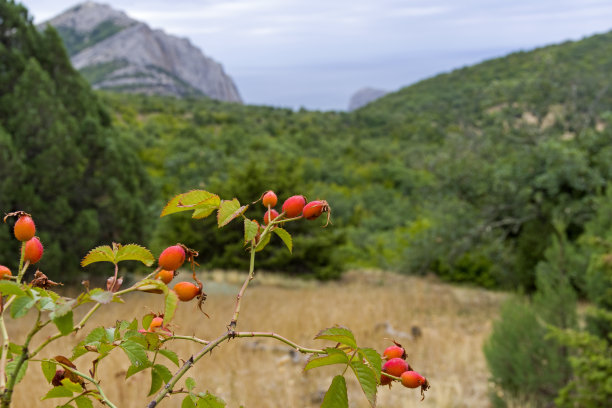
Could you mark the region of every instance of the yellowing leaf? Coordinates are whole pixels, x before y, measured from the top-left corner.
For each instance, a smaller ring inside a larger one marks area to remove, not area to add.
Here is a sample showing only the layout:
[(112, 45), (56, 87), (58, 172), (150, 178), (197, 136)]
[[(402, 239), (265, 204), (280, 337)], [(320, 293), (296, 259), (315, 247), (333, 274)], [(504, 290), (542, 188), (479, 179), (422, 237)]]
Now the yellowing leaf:
[(207, 214), (210, 214), (213, 210), (219, 206), (220, 202), (219, 196), (204, 190), (193, 190), (191, 191), (177, 195), (169, 201), (162, 211), (161, 217), (178, 212), (194, 210), (194, 218), (201, 218), (205, 217), (202, 214), (206, 211), (202, 211), (196, 216), (198, 210), (202, 210), (212, 207), (212, 210)]
[(248, 205), (241, 206), (238, 200), (235, 198), (232, 200), (221, 200), (217, 216), (218, 226), (220, 228), (226, 225), (234, 219), (238, 217), (245, 212), (248, 207)]

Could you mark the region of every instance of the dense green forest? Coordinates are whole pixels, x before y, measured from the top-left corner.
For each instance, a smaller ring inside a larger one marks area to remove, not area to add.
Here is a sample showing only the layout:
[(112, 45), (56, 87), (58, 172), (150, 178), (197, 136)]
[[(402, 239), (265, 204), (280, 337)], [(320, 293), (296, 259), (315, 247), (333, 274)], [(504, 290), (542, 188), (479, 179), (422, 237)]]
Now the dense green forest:
[[(612, 33), (515, 54), (444, 74), (402, 89), (352, 113), (300, 111), (217, 102), (203, 98), (183, 99), (94, 92), (83, 77), (73, 69), (59, 34), (50, 27), (39, 33), (26, 10), (12, 1), (0, 0), (0, 209), (6, 213), (20, 209), (33, 214), (47, 252), (39, 267), (63, 272), (62, 281), (81, 278), (78, 261), (92, 246), (114, 242), (147, 244), (157, 254), (162, 247), (179, 241), (201, 252), (198, 260), (204, 267), (245, 268), (240, 228), (218, 230), (211, 219), (195, 222), (187, 216), (157, 218), (164, 203), (176, 193), (202, 188), (245, 203), (257, 199), (265, 190), (274, 189), (282, 200), (296, 193), (330, 202), (333, 226), (324, 234), (315, 234), (322, 222), (299, 223), (293, 230), (297, 251), (291, 257), (283, 249), (263, 252), (259, 267), (319, 279), (337, 278), (347, 268), (377, 267), (412, 274), (434, 273), (443, 279), (495, 288), (518, 288), (531, 299), (516, 299), (504, 307), (485, 350), (493, 378), (493, 402), (502, 407), (509, 398), (542, 406), (612, 406), (612, 188)], [(0, 263), (15, 267), (17, 256), (10, 223), (0, 230)], [(261, 220), (264, 207), (254, 204), (247, 215)], [(576, 314), (578, 298), (587, 301), (591, 308), (581, 315)]]

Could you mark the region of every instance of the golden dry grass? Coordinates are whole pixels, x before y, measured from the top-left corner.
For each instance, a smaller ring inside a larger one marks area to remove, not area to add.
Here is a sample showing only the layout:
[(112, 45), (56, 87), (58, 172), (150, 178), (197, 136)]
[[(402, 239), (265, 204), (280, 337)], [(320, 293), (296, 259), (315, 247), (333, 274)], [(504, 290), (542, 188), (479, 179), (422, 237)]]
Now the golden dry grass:
[[(242, 331), (273, 331), (308, 347), (322, 347), (326, 342), (311, 340), (321, 328), (339, 324), (353, 329), (359, 345), (373, 347), (381, 351), (391, 343), (384, 337), (392, 337), (384, 326), (399, 331), (392, 335), (408, 349), (410, 365), (428, 378), (432, 386), (422, 403), (418, 391), (395, 385), (392, 389), (380, 388), (378, 396), (378, 407), (487, 407), (487, 369), (481, 349), (504, 295), (479, 289), (455, 287), (434, 280), (386, 274), (381, 272), (348, 273), (342, 282), (324, 284), (306, 283), (258, 276), (244, 298), (238, 328)], [(199, 390), (207, 390), (223, 398), (230, 407), (264, 408), (269, 407), (316, 407), (332, 378), (342, 368), (335, 366), (303, 372), (304, 361), (294, 362), (287, 353), (290, 348), (275, 340), (242, 338), (226, 342), (203, 359), (187, 374), (195, 379)], [(244, 275), (228, 274), (221, 283), (220, 273), (207, 275), (203, 280), (210, 293), (205, 308), (211, 318), (207, 319), (196, 308), (194, 303), (180, 303), (173, 327), (176, 333), (211, 339), (224, 332), (232, 314), (239, 280)], [(124, 379), (128, 361), (121, 350), (115, 350), (100, 366), (101, 383), (109, 398), (122, 408), (146, 406), (151, 376), (146, 372)], [(139, 318), (150, 310), (161, 311), (160, 295), (136, 294), (128, 297), (125, 305), (114, 304), (101, 309), (83, 331), (49, 347), (40, 357), (51, 357), (58, 354), (70, 356), (71, 347), (96, 325), (113, 325), (116, 320)], [(23, 382), (16, 388), (14, 407), (52, 407), (61, 400), (39, 401), (49, 388), (44, 380), (38, 363), (32, 362)], [(185, 360), (201, 346), (183, 340), (175, 340), (168, 345)], [(367, 407), (367, 402), (355, 381), (349, 381), (349, 398), (351, 407)], [(24, 318), (10, 325), (11, 336), (23, 336), (26, 330)], [(75, 361), (79, 369), (87, 372), (91, 360), (84, 356)], [(408, 338), (412, 325), (421, 328), (422, 336), (414, 341)], [(180, 407), (181, 396), (175, 396), (160, 406)], [(38, 344), (50, 331), (38, 335), (33, 344)]]

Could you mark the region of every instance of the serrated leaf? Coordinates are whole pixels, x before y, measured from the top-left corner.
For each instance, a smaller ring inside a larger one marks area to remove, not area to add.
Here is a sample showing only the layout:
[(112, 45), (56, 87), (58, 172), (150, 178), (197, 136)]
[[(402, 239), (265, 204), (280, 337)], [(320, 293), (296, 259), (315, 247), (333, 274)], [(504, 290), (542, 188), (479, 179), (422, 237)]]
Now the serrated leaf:
[(151, 370), (151, 384), (150, 389), (148, 395), (149, 396), (153, 395), (155, 393), (162, 387), (163, 383), (161, 375), (155, 370)]
[(72, 397), (73, 393), (73, 392), (63, 386), (59, 386), (52, 388), (45, 396), (40, 399), (42, 400), (56, 398)]
[(114, 295), (114, 293), (109, 291), (100, 291), (102, 292), (95, 293), (91, 295), (91, 299), (97, 302), (102, 304), (106, 304), (110, 303), (113, 299)]
[(374, 407), (376, 406), (376, 399), (377, 387), (378, 381), (372, 369), (359, 361), (353, 360), (355, 361), (351, 361), (350, 365), (354, 372), (361, 386), (363, 391), (371, 406)]
[(226, 225), (234, 219), (238, 217), (245, 212), (248, 207), (248, 205), (241, 206), (238, 200), (235, 198), (231, 200), (221, 200), (218, 211), (217, 216), (218, 227), (220, 228)]
[(212, 210), (207, 214), (209, 215), (213, 210), (219, 206), (220, 200), (219, 196), (203, 190), (193, 190), (188, 192), (180, 194), (172, 198), (163, 209), (160, 217), (179, 212), (194, 210), (194, 219), (196, 212), (200, 211), (197, 218), (203, 218), (207, 215), (202, 215), (212, 206)]
[(107, 338), (107, 333), (104, 327), (97, 327), (92, 330), (86, 337), (84, 341), (84, 345), (88, 345), (100, 342), (109, 342), (113, 340)]
[(197, 408), (222, 408), (226, 407), (226, 403), (220, 398), (207, 392), (205, 393), (199, 393), (198, 398), (196, 404)]
[(144, 291), (148, 292), (153, 291), (158, 291), (152, 293), (162, 293), (166, 294), (169, 290), (167, 286), (161, 280), (149, 279), (145, 279), (139, 283), (138, 290), (140, 291)]
[(256, 220), (245, 219), (244, 222), (244, 236), (245, 242), (249, 242), (253, 239), (255, 238), (259, 231), (259, 224)]
[(127, 371), (126, 374), (126, 379), (133, 375), (134, 374), (144, 370), (152, 366), (152, 365), (149, 361), (149, 364), (143, 364), (138, 366), (132, 365), (129, 366)]
[(360, 348), (359, 351), (360, 356), (367, 361), (369, 365), (376, 377), (377, 381), (381, 380), (380, 379), (380, 375), (382, 367), (382, 358), (380, 354), (375, 350), (371, 348)]
[(56, 372), (56, 363), (49, 361), (42, 361), (41, 364), (41, 368), (43, 372), (43, 374), (48, 383), (50, 383), (54, 377)]
[(326, 349), (327, 355), (323, 356), (315, 357), (310, 358), (306, 365), (304, 369), (305, 371), (310, 369), (328, 365), (339, 364), (348, 364), (349, 360), (349, 357), (344, 351), (332, 348)]
[(28, 296), (22, 296), (15, 298), (11, 306), (10, 313), (11, 317), (15, 319), (24, 316), (36, 302), (36, 299), (32, 298)]
[(144, 365), (150, 363), (147, 357), (145, 349), (142, 345), (131, 340), (126, 340), (119, 345), (124, 351), (130, 360), (133, 365), (138, 366)]
[(77, 408), (94, 408), (93, 403), (90, 399), (85, 396), (80, 396), (75, 399), (76, 405), (77, 403)]
[(353, 334), (348, 328), (337, 326), (325, 329), (318, 333), (315, 337), (315, 339), (321, 339), (328, 340), (346, 345), (351, 348), (356, 349), (357, 345)]
[(85, 256), (81, 262), (81, 266), (84, 267), (90, 264), (98, 262), (108, 262), (115, 263), (115, 255), (112, 248), (107, 245), (99, 246), (93, 249)]
[(69, 312), (61, 316), (53, 318), (52, 320), (62, 335), (67, 335), (73, 331), (73, 312), (69, 310)]
[(170, 350), (164, 349), (162, 349), (158, 352), (167, 358), (171, 361), (178, 367), (179, 365), (179, 361), (178, 357), (176, 353)]
[(154, 317), (154, 314), (150, 313), (149, 313), (144, 316), (143, 315), (142, 323), (142, 327), (144, 330), (148, 330)]
[(258, 252), (264, 249), (270, 241), (271, 235), (269, 232), (264, 235), (262, 235), (262, 237), (255, 248), (255, 251)]
[(51, 311), (55, 308), (55, 304), (53, 300), (50, 298), (41, 298), (39, 301), (39, 309), (42, 311)]
[(151, 266), (155, 262), (155, 258), (151, 252), (147, 248), (140, 246), (136, 244), (128, 244), (120, 247), (117, 252), (116, 257), (116, 262), (128, 260), (133, 260), (141, 262), (147, 266)]
[(183, 400), (181, 404), (181, 408), (197, 408), (195, 404), (192, 399), (192, 397), (189, 393)]
[(161, 377), (164, 382), (165, 383), (166, 383), (172, 379), (173, 375), (169, 369), (165, 366), (160, 364), (155, 364), (153, 367), (154, 371), (155, 369)]
[(348, 408), (348, 398), (345, 378), (341, 375), (334, 376), (334, 378), (327, 392), (326, 393), (320, 408)]
[[(22, 364), (16, 377), (15, 384), (19, 383), (24, 377), (25, 376), (28, 365), (28, 361), (26, 360)], [(17, 360), (14, 360), (6, 364), (6, 372), (8, 376), (11, 376), (14, 372), (16, 368), (17, 364)]]
[(164, 316), (162, 326), (168, 325), (172, 319), (176, 310), (179, 299), (175, 291), (170, 290), (166, 292), (165, 303)]
[(25, 296), (26, 292), (25, 291), (21, 289), (20, 285), (15, 282), (11, 281), (7, 281), (3, 280), (4, 281), (0, 281), (0, 293), (3, 295), (8, 295)]
[(62, 385), (67, 389), (73, 392), (78, 393), (84, 392), (82, 386), (78, 383), (72, 382), (69, 378), (65, 378), (61, 380)]
[(54, 310), (50, 313), (49, 317), (53, 320), (53, 319), (58, 318), (67, 314), (72, 311), (73, 306), (77, 305), (77, 299), (62, 299), (56, 302)]
[(278, 227), (273, 229), (274, 232), (280, 237), (287, 247), (290, 252), (291, 254), (292, 252), (292, 238), (290, 234), (285, 230), (282, 228)]
[(185, 385), (188, 391), (190, 392), (194, 389), (196, 385), (195, 381), (192, 377), (188, 377), (185, 381)]

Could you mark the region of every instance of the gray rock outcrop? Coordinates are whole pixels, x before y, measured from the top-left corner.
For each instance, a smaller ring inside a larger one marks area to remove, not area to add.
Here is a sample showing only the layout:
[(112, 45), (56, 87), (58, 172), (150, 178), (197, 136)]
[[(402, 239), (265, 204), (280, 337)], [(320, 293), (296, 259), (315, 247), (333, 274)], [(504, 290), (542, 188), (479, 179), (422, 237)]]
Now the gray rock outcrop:
[(233, 102), (242, 102), (238, 90), (232, 79), (225, 73), (221, 64), (206, 56), (187, 39), (170, 35), (160, 30), (153, 30), (146, 24), (130, 18), (125, 13), (113, 9), (109, 6), (92, 2), (87, 2), (74, 7), (45, 23), (53, 25), (61, 35), (71, 56), (72, 63), (92, 84), (94, 88), (130, 92), (184, 96), (202, 94), (214, 99)]
[(350, 99), (348, 107), (348, 110), (351, 111), (358, 109), (379, 98), (387, 94), (389, 92), (383, 90), (366, 87), (361, 89), (354, 94)]

